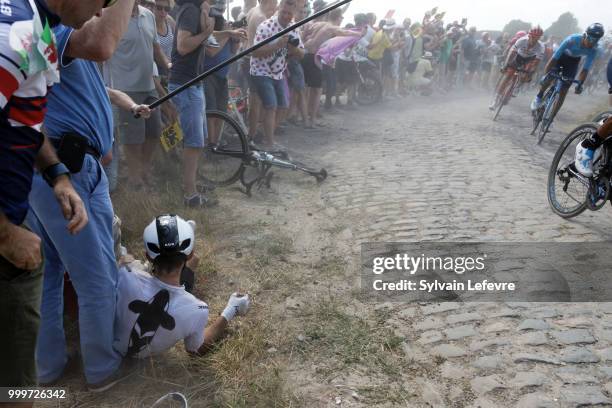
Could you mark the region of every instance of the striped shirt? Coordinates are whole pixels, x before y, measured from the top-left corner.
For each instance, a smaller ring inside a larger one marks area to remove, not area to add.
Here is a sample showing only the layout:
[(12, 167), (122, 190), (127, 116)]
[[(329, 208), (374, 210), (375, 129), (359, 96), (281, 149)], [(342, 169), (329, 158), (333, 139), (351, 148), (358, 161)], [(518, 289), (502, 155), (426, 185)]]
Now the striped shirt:
[[(24, 67), (22, 57), (9, 45), (9, 38), (12, 25), (17, 22), (32, 20), (34, 13), (29, 0), (13, 0), (1, 2), (0, 13), (0, 181), (0, 209), (11, 222), (17, 225), (22, 223), (27, 213), (28, 207), (27, 200), (31, 185), (35, 159), (44, 139), (40, 131), (46, 110), (48, 88), (51, 86), (45, 71), (28, 75)], [(43, 0), (31, 0), (36, 5), (43, 27), (47, 21), (51, 27), (59, 24), (59, 18), (50, 12)], [(53, 39), (49, 50), (53, 59), (58, 58)]]

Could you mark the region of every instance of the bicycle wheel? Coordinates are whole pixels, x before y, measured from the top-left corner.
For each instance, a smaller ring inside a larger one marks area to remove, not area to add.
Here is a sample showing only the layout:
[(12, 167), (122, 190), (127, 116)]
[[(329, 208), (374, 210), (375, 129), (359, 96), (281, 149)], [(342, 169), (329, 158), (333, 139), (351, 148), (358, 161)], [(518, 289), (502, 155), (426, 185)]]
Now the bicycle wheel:
[(537, 145), (540, 145), (548, 132), (556, 114), (557, 108), (560, 98), (559, 93), (555, 92), (554, 94), (547, 104), (542, 117), (542, 121), (538, 137)]
[[(218, 125), (217, 130), (218, 137), (216, 145), (217, 147), (214, 151), (208, 147), (205, 150), (204, 157), (199, 168), (199, 174), (200, 178), (209, 183), (221, 187), (229, 185), (238, 180), (243, 169), (245, 160), (247, 160), (249, 152), (248, 144), (243, 130), (238, 123), (227, 114), (219, 111), (206, 111), (207, 121), (216, 120)], [(214, 136), (209, 134), (209, 138)]]
[(495, 115), (493, 119), (495, 122), (498, 117), (504, 106), (508, 104), (510, 99), (511, 98), (517, 84), (518, 78), (515, 76), (513, 79), (511, 84), (507, 86), (507, 87), (504, 94), (500, 99), (501, 99), (498, 103), (498, 107)]
[(361, 105), (367, 106), (372, 105), (381, 101), (382, 100), (383, 88), (381, 80), (372, 70), (367, 70), (363, 75), (363, 81), (358, 87), (356, 97), (356, 101)]
[(569, 134), (562, 143), (557, 152), (554, 158), (549, 172), (548, 183), (548, 199), (551, 209), (558, 215), (564, 218), (569, 218), (576, 217), (587, 209), (587, 195), (589, 190), (588, 183), (585, 177), (581, 179), (574, 165), (575, 154), (576, 146), (596, 131), (597, 127), (593, 124), (586, 124), (578, 127)]

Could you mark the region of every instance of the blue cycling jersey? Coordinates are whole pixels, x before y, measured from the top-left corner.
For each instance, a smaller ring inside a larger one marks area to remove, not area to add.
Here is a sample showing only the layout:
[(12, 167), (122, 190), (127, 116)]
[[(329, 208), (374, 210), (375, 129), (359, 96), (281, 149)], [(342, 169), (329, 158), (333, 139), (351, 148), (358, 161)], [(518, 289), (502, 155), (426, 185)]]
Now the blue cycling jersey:
[(582, 47), (582, 42), (583, 34), (575, 34), (569, 36), (562, 42), (557, 50), (553, 55), (553, 59), (558, 60), (564, 55), (576, 58), (586, 57), (583, 69), (590, 70), (598, 54), (598, 50), (597, 47), (589, 48)]

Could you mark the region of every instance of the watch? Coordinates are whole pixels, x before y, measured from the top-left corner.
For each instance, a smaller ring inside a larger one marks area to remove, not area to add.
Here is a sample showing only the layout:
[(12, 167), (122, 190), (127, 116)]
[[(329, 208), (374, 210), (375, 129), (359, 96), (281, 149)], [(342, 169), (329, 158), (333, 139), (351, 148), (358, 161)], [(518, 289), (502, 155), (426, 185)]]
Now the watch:
[(66, 166), (60, 162), (47, 167), (42, 173), (43, 179), (48, 183), (51, 188), (53, 188), (53, 182), (59, 177), (63, 175), (70, 177), (70, 172)]

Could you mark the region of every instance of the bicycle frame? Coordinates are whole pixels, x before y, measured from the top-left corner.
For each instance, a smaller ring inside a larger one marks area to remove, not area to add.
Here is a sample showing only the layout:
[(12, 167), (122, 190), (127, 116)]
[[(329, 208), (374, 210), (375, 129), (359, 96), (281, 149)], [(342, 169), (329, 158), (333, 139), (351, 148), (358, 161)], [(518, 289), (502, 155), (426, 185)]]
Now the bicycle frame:
[(550, 72), (548, 75), (555, 79), (555, 83), (550, 86), (547, 90), (544, 97), (544, 102), (540, 108), (534, 113), (534, 122), (536, 123), (532, 132), (533, 135), (540, 126), (540, 132), (537, 143), (540, 144), (543, 140), (544, 136), (548, 133), (554, 119), (560, 108), (553, 106), (553, 102), (557, 100), (556, 96), (561, 94), (565, 87), (569, 90), (572, 84), (579, 84), (580, 82), (560, 75), (555, 72)]

